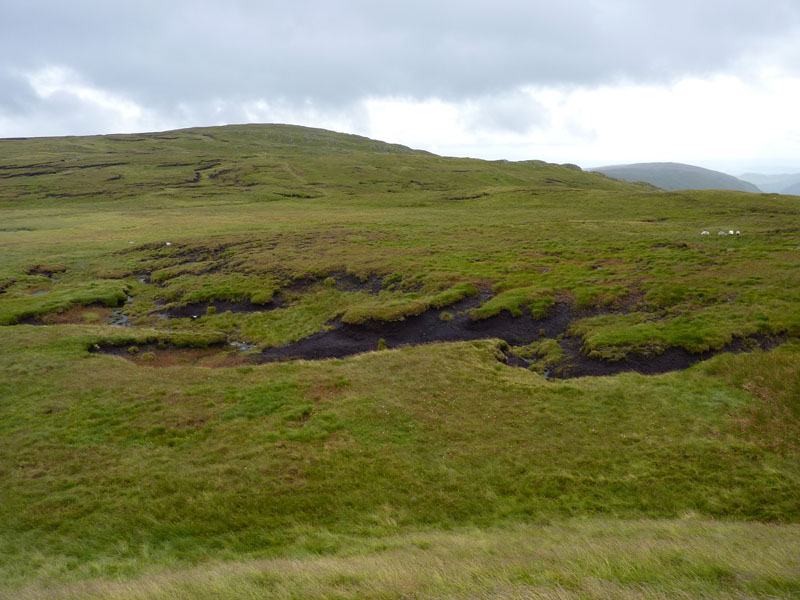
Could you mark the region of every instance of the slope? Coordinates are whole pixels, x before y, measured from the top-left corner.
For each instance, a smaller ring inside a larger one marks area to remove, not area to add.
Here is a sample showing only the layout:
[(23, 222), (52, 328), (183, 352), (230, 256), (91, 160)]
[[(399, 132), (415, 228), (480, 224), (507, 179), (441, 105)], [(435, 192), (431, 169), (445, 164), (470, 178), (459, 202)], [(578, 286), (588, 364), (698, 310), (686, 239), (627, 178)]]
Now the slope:
[(595, 168), (590, 170), (603, 173), (608, 176), (628, 181), (641, 181), (646, 182), (666, 190), (703, 189), (736, 190), (756, 193), (760, 191), (758, 187), (748, 182), (720, 172), (685, 164), (665, 162), (667, 163), (641, 163), (626, 165), (615, 165)]
[(622, 186), (581, 170), (534, 161), (514, 163), (445, 158), (357, 136), (287, 125), (242, 125), (145, 134), (11, 140), (0, 140), (0, 198), (18, 201), (49, 199), (80, 199), (100, 201), (167, 193), (196, 198), (230, 192), (264, 201), (290, 197), (313, 198), (332, 193), (349, 194), (439, 192), (455, 193), (464, 189), (475, 190), (485, 186), (524, 186), (535, 185), (627, 189)]

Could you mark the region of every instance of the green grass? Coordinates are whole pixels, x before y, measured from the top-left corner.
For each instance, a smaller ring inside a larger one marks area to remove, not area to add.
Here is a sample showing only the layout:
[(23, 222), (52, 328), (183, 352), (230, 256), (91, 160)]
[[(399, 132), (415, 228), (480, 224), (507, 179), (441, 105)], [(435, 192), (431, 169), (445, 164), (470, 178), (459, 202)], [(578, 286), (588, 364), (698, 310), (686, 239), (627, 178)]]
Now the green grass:
[(289, 557), (214, 564), (183, 570), (170, 569), (129, 580), (105, 579), (93, 582), (51, 586), (45, 584), (13, 592), (13, 598), (22, 600), (159, 599), (186, 597), (200, 599), (299, 598), (340, 599), (405, 598), (638, 598), (792, 598), (800, 591), (797, 579), (800, 532), (797, 525), (785, 526), (721, 523), (699, 520), (689, 515), (678, 521), (573, 521), (481, 529), (470, 528), (447, 532), (417, 532), (374, 538), (301, 534)]
[[(125, 301), (127, 294), (126, 284), (116, 281), (108, 281), (99, 280), (80, 283), (54, 285), (44, 284), (45, 288), (32, 293), (20, 286), (7, 291), (3, 298), (3, 313), (0, 317), (0, 325), (11, 325), (25, 319), (41, 315), (66, 311), (76, 305), (88, 305), (97, 304), (113, 307), (120, 305)], [(33, 287), (40, 288), (39, 284)]]
[(564, 352), (556, 339), (544, 339), (533, 343), (526, 346), (513, 348), (513, 353), (518, 356), (532, 361), (531, 368), (538, 372), (542, 372), (554, 366), (563, 359)]
[[(0, 141), (0, 539), (0, 596), (17, 597), (387, 597), (790, 597), (797, 592), (796, 523), (800, 522), (800, 370), (800, 204), (797, 198), (729, 192), (662, 192), (557, 165), (448, 159), (351, 136), (287, 126), (239, 126), (142, 135)], [(679, 347), (696, 352), (723, 348), (732, 340), (759, 334), (786, 342), (769, 352), (723, 354), (683, 372), (550, 381), (536, 374), (558, 360), (560, 346), (548, 339), (514, 351), (538, 361), (532, 371), (504, 366), (499, 340), (408, 347), (336, 360), (240, 365), (232, 352), (210, 357), (202, 348), (234, 340), (274, 347), (324, 330), (333, 321), (399, 320), (431, 308), (444, 319), (451, 302), (487, 291), (495, 295), (472, 312), (479, 319), (501, 312), (546, 314), (555, 302), (571, 304), (578, 318), (570, 325), (588, 353), (613, 358)], [(167, 307), (212, 300), (243, 300), (278, 309), (254, 313), (208, 312), (195, 319), (162, 319), (152, 313)], [(135, 327), (109, 327), (100, 306), (86, 308), (71, 324), (15, 325), (32, 315), (52, 323), (75, 307), (120, 305)], [(107, 342), (140, 349), (135, 361), (89, 351)], [(743, 231), (737, 238), (700, 238), (699, 231), (716, 227)], [(169, 363), (159, 352), (178, 346)]]
[[(798, 382), (795, 347), (751, 356), (745, 366), (740, 356), (721, 356), (702, 369), (657, 377), (631, 375), (551, 384), (533, 373), (496, 364), (494, 342), (439, 345), (376, 353), (348, 360), (215, 370), (179, 367), (163, 370), (134, 366), (121, 358), (85, 354), (88, 325), (21, 329), (15, 353), (4, 360), (2, 447), (2, 550), (8, 582), (33, 577), (53, 559), (62, 565), (60, 579), (114, 574), (115, 560), (147, 566), (148, 558), (190, 564), (210, 558), (279, 554), (292, 546), (298, 530), (319, 528), (337, 535), (379, 535), (423, 527), (488, 526), (498, 523), (572, 517), (675, 518), (687, 512), (720, 518), (793, 522), (798, 519), (796, 442)], [(787, 389), (775, 399), (775, 410), (795, 410), (766, 440), (755, 426), (745, 425), (760, 408), (748, 391), (753, 372), (771, 373), (760, 385), (768, 395), (778, 383)], [(80, 363), (80, 378), (70, 377)], [(391, 521), (375, 520), (383, 512)]]

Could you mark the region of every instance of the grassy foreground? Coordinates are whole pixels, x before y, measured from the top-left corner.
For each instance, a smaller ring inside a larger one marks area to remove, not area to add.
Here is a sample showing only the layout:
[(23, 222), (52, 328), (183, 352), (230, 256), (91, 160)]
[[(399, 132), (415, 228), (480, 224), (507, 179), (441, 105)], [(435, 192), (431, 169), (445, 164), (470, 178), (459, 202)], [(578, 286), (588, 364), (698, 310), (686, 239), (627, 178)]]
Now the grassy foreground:
[[(243, 126), (128, 136), (0, 141), (0, 598), (278, 598), (794, 597), (800, 588), (797, 541), (800, 518), (800, 201), (794, 197), (726, 192), (662, 192), (557, 165), (448, 159), (351, 136), (283, 126)], [(431, 309), (446, 314), (448, 303), (479, 293), (485, 298), (471, 315), (478, 320), (505, 313), (525, 319), (568, 305), (575, 314), (566, 333), (588, 357), (645, 359), (675, 349), (697, 353), (734, 347), (752, 352), (722, 353), (683, 372), (553, 380), (539, 374), (565, 340), (546, 337), (516, 352), (535, 359), (529, 370), (502, 364), (504, 344), (496, 339), (403, 347), (332, 360), (250, 364), (253, 354), (338, 326), (402, 319)], [(96, 351), (118, 343), (122, 357)], [(242, 312), (206, 308), (224, 301)], [(234, 341), (253, 345), (246, 353), (225, 344)], [(716, 236), (729, 227), (743, 231), (741, 236)], [(196, 319), (179, 312), (201, 305)]]
[(307, 556), (210, 565), (183, 571), (169, 571), (121, 582), (102, 580), (54, 587), (39, 586), (15, 591), (13, 597), (22, 600), (146, 600), (181, 598), (207, 599), (298, 598), (319, 599), (484, 598), (488, 599), (645, 598), (659, 599), (697, 597), (718, 599), (758, 597), (791, 598), (800, 593), (800, 528), (796, 525), (763, 525), (710, 522), (688, 518), (677, 521), (578, 521), (449, 532), (415, 533), (372, 540), (354, 537), (340, 542), (347, 549), (329, 556)]

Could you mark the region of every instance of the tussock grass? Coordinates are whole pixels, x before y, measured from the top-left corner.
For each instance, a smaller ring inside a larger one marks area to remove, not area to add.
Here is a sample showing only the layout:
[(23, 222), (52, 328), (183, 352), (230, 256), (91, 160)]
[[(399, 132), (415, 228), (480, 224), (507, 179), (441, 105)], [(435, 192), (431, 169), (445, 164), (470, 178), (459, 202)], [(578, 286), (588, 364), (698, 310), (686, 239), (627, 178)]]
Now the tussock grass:
[(135, 578), (23, 588), (6, 597), (22, 600), (156, 600), (189, 597), (197, 599), (304, 598), (370, 599), (375, 598), (551, 598), (555, 599), (684, 598), (742, 599), (747, 598), (793, 598), (800, 590), (800, 532), (797, 526), (748, 525), (689, 519), (674, 521), (585, 521), (440, 532), (418, 532), (378, 539), (330, 539), (342, 548), (325, 557), (299, 548), (294, 557), (205, 565), (198, 568), (161, 572)]
[[(722, 518), (786, 522), (798, 520), (796, 422), (781, 420), (796, 398), (795, 347), (750, 355), (751, 368), (781, 364), (774, 393), (769, 380), (759, 381), (763, 394), (774, 394), (776, 405), (764, 415), (737, 355), (722, 355), (689, 372), (650, 377), (633, 374), (558, 383), (497, 363), (495, 341), (431, 345), (370, 353), (344, 360), (290, 363), (214, 370), (180, 367), (157, 370), (138, 367), (120, 358), (87, 354), (85, 348), (107, 327), (66, 325), (48, 328), (21, 326), (9, 329), (12, 352), (2, 355), (0, 453), (3, 578), (10, 583), (51, 574), (60, 578), (106, 577), (146, 566), (286, 552), (294, 546), (298, 530), (312, 535), (384, 535), (408, 530), (606, 515), (624, 518), (673, 518), (689, 512)], [(783, 441), (778, 454), (748, 422), (756, 413), (763, 422), (777, 415)]]
[(543, 372), (544, 370), (553, 366), (563, 359), (563, 351), (557, 340), (553, 339), (546, 339), (531, 343), (527, 346), (513, 348), (514, 354), (526, 359), (536, 359), (535, 363), (530, 366), (538, 372)]
[[(6, 292), (2, 299), (3, 309), (0, 315), (0, 325), (11, 325), (25, 319), (42, 315), (63, 313), (74, 307), (97, 304), (109, 307), (115, 307), (122, 304), (127, 296), (127, 289), (124, 283), (116, 281), (91, 281), (86, 283), (74, 284), (43, 284), (26, 290), (16, 287)], [(34, 293), (38, 290), (39, 294)]]
[(497, 314), (504, 310), (508, 311), (514, 316), (519, 316), (523, 314), (521, 306), (527, 307), (536, 318), (544, 318), (546, 310), (555, 300), (551, 297), (541, 297), (543, 291), (532, 287), (526, 288), (517, 288), (500, 293), (485, 303), (479, 308), (472, 311), (473, 318), (480, 319), (488, 318)]
[(426, 295), (411, 294), (389, 300), (385, 298), (371, 299), (364, 302), (350, 305), (341, 318), (343, 322), (354, 324), (364, 323), (368, 320), (397, 321), (409, 316), (418, 315), (428, 310), (442, 308), (470, 296), (474, 296), (479, 293), (471, 283), (458, 285), (443, 291)]

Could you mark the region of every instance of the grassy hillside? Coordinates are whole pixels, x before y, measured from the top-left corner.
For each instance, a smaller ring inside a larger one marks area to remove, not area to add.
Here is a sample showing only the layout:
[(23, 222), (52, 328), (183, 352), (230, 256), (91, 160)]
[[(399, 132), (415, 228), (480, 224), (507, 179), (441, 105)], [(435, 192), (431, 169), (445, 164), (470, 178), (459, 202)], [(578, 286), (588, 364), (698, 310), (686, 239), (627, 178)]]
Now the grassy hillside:
[(761, 191), (754, 184), (720, 172), (690, 165), (678, 163), (639, 163), (627, 165), (615, 165), (596, 168), (592, 171), (601, 172), (613, 178), (634, 182), (646, 182), (665, 190), (731, 190), (757, 193)]
[(800, 440), (800, 199), (721, 191), (665, 192), (565, 166), (445, 158), (371, 140), (299, 127), (250, 125), (135, 135), (0, 141), (0, 598), (308, 598), (619, 597), (790, 598), (799, 593)]

